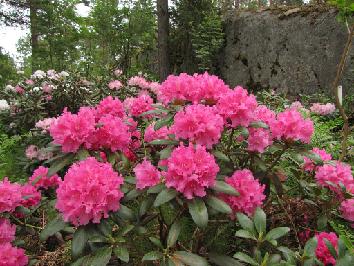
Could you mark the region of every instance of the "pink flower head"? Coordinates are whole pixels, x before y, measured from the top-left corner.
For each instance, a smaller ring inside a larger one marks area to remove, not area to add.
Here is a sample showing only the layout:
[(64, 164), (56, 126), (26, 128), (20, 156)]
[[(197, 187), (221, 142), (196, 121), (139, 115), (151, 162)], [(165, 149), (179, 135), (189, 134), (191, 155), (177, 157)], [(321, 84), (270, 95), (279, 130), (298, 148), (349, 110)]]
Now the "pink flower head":
[(16, 87), (15, 85), (15, 91), (19, 94), (23, 94), (25, 91), (21, 86), (17, 85)]
[(297, 101), (293, 102), (290, 106), (290, 109), (295, 109), (299, 111), (300, 110), (304, 107), (303, 106), (301, 103), (302, 102)]
[[(324, 149), (314, 148), (312, 150), (313, 154), (314, 153), (318, 155), (319, 155), (323, 162), (327, 162), (331, 160), (332, 160), (332, 156), (325, 151)], [(304, 157), (304, 163), (303, 167), (305, 171), (309, 171), (310, 172), (315, 171), (317, 167), (316, 167), (314, 163), (310, 158)]]
[(31, 145), (27, 147), (25, 153), (26, 157), (31, 160), (37, 157), (38, 155), (38, 147), (34, 145)]
[(198, 98), (199, 101), (204, 100), (208, 103), (209, 102), (216, 103), (217, 101), (222, 95), (227, 93), (230, 89), (224, 82), (224, 81), (218, 78), (217, 76), (208, 74), (206, 71), (204, 74), (196, 75), (194, 76), (196, 80), (196, 82), (199, 88), (198, 87), (199, 94)]
[(120, 118), (123, 118), (125, 114), (124, 109), (122, 102), (118, 99), (111, 96), (109, 96), (105, 98), (97, 105), (96, 110), (96, 114), (97, 118), (95, 119), (99, 119), (105, 115), (109, 115), (116, 116)]
[(124, 72), (120, 69), (116, 69), (115, 71), (114, 69), (114, 75), (117, 77), (121, 76), (123, 73)]
[(11, 224), (9, 220), (4, 218), (0, 218), (0, 244), (5, 244), (3, 243), (11, 242), (15, 239), (16, 227), (15, 225), (11, 225)]
[(136, 117), (142, 114), (143, 113), (155, 109), (152, 107), (153, 101), (153, 100), (150, 96), (146, 94), (143, 94), (135, 98), (130, 99), (128, 104), (128, 108), (130, 112), (131, 115)]
[(149, 85), (150, 90), (155, 94), (158, 95), (160, 87), (160, 84), (157, 82), (151, 82)]
[(16, 183), (11, 183), (9, 182), (7, 177), (5, 177), (4, 180), (0, 181), (0, 213), (5, 212), (11, 212), (15, 211), (16, 207), (20, 206), (22, 200), (21, 191), (21, 185), (20, 185)]
[(338, 248), (338, 238), (336, 234), (332, 232), (328, 233), (326, 232), (322, 232), (318, 234), (316, 234), (316, 237), (318, 241), (317, 246), (315, 252), (317, 259), (318, 259), (325, 265), (335, 265), (336, 261), (331, 254), (326, 244), (325, 239), (330, 242), (335, 249), (336, 251)]
[(0, 266), (24, 266), (28, 264), (28, 258), (25, 254), (24, 250), (20, 248), (14, 247), (9, 243), (2, 243), (4, 244), (0, 244)]
[(119, 187), (123, 184), (123, 177), (114, 171), (112, 167), (109, 163), (104, 163), (98, 162), (94, 157), (90, 157), (85, 160), (79, 162), (72, 165), (65, 176), (64, 181), (60, 183), (57, 191), (57, 199), (56, 208), (63, 214), (64, 220), (72, 223), (76, 226), (88, 224), (91, 220), (94, 223), (99, 223), (102, 218), (107, 218), (110, 211), (117, 211), (120, 207), (120, 199), (124, 196)]
[(163, 139), (167, 139), (169, 138), (170, 130), (165, 126), (155, 131), (154, 128), (154, 123), (152, 124), (150, 124), (146, 129), (144, 134), (144, 138), (145, 142), (150, 142), (154, 140)]
[(48, 93), (48, 94), (52, 93), (54, 86), (49, 84), (45, 84), (42, 86), (42, 90), (44, 93)]
[(260, 121), (268, 125), (271, 132), (273, 131), (276, 123), (276, 113), (266, 107), (265, 105), (260, 105), (256, 108), (255, 113), (254, 121)]
[(59, 176), (57, 175), (56, 174), (50, 177), (48, 177), (48, 168), (47, 168), (43, 166), (39, 166), (33, 173), (31, 177), (30, 176), (29, 181), (34, 187), (38, 188), (42, 188), (47, 189), (51, 187), (55, 187), (58, 186), (58, 185), (61, 180)]
[(310, 107), (310, 111), (316, 114), (321, 115), (328, 115), (334, 112), (336, 108), (334, 104), (330, 103), (325, 104), (315, 103)]
[(156, 185), (160, 182), (160, 173), (156, 167), (151, 164), (151, 162), (144, 159), (145, 160), (141, 163), (136, 165), (135, 169), (134, 167), (134, 172), (136, 176), (136, 185), (137, 189), (142, 189), (150, 187)]
[(231, 177), (225, 179), (226, 183), (230, 185), (238, 191), (240, 195), (238, 196), (234, 196), (223, 194), (220, 195), (221, 199), (222, 199), (230, 206), (233, 211), (233, 215), (238, 212), (242, 212), (248, 215), (252, 215), (257, 207), (261, 206), (266, 196), (263, 193), (265, 189), (265, 186), (260, 184), (259, 181), (254, 178), (252, 172), (247, 169), (241, 170), (235, 171)]
[(218, 173), (219, 169), (212, 154), (208, 153), (204, 146), (196, 145), (195, 149), (192, 145), (186, 147), (181, 144), (179, 147), (175, 148), (167, 162), (167, 166), (168, 170), (165, 174), (166, 180), (166, 186), (169, 188), (173, 188), (180, 192), (188, 199), (192, 199), (195, 197), (204, 197), (206, 193), (205, 189), (214, 186), (216, 181), (216, 174)]
[(313, 122), (309, 119), (304, 119), (301, 114), (297, 110), (293, 109), (288, 109), (278, 114), (276, 123), (272, 129), (273, 136), (279, 139), (282, 138), (287, 140), (298, 141), (302, 141), (309, 144), (312, 135), (314, 131)]
[(243, 89), (244, 88), (238, 86), (234, 90), (230, 90), (225, 94), (221, 95), (219, 100), (217, 104), (217, 108), (220, 115), (224, 118), (225, 122), (229, 123), (234, 128), (238, 126), (242, 126), (246, 127), (253, 121), (254, 117), (254, 113), (257, 107), (257, 102), (255, 96), (251, 94), (249, 96), (247, 90)]
[(351, 167), (348, 165), (338, 161), (335, 166), (328, 164), (323, 165), (318, 167), (315, 176), (315, 178), (318, 184), (323, 187), (326, 187), (340, 195), (342, 194), (340, 184), (346, 187), (354, 183), (353, 177), (351, 173)]
[(343, 218), (353, 223), (352, 227), (354, 224), (354, 198), (351, 199), (348, 199), (342, 202), (340, 208), (342, 215)]
[(249, 131), (248, 142), (248, 150), (250, 151), (262, 153), (266, 150), (265, 149), (273, 143), (271, 134), (269, 130), (264, 128), (249, 128), (248, 131)]
[(149, 83), (144, 77), (138, 76), (134, 76), (129, 79), (128, 84), (130, 86), (135, 86), (139, 87), (143, 89), (148, 89), (150, 84)]
[(109, 89), (113, 90), (116, 89), (114, 90), (118, 90), (124, 85), (118, 80), (112, 80), (114, 81), (110, 81), (108, 85)]
[(98, 122), (99, 127), (95, 131), (87, 141), (85, 144), (86, 147), (90, 149), (97, 149), (104, 148), (109, 149), (113, 152), (119, 150), (123, 151), (127, 148), (131, 140), (131, 133), (129, 132), (129, 128), (124, 122), (121, 118), (110, 115), (104, 115)]
[(40, 203), (41, 197), (41, 193), (37, 191), (37, 190), (33, 185), (29, 184), (26, 184), (21, 187), (21, 192), (22, 198), (21, 205), (25, 207), (29, 207), (36, 206)]
[(199, 88), (196, 79), (192, 76), (182, 72), (179, 76), (170, 75), (161, 85), (159, 91), (158, 99), (165, 104), (176, 101), (189, 101), (197, 103), (199, 99)]
[(30, 79), (28, 79), (24, 82), (28, 85), (34, 85), (34, 81)]
[(188, 139), (194, 143), (206, 146), (207, 148), (211, 148), (213, 144), (217, 144), (222, 134), (224, 122), (221, 116), (217, 114), (216, 109), (213, 107), (206, 106), (199, 104), (193, 104), (195, 105), (190, 105), (185, 108), (177, 113), (174, 118), (174, 123), (171, 128), (171, 132), (176, 135), (177, 138), (182, 139)]
[(55, 122), (56, 118), (46, 118), (42, 120), (39, 120), (35, 125), (36, 128), (38, 128), (42, 129), (42, 133), (47, 133), (45, 132), (49, 131), (50, 126)]
[(63, 152), (75, 152), (79, 149), (82, 144), (86, 142), (93, 133), (95, 129), (95, 116), (93, 111), (89, 108), (80, 108), (79, 114), (73, 114), (70, 112), (65, 111), (61, 116), (57, 118), (51, 126), (49, 130), (50, 134), (54, 140), (54, 143), (61, 145)]
[(40, 161), (47, 160), (53, 157), (53, 153), (52, 152), (45, 149), (40, 149), (38, 152), (37, 160), (38, 159)]

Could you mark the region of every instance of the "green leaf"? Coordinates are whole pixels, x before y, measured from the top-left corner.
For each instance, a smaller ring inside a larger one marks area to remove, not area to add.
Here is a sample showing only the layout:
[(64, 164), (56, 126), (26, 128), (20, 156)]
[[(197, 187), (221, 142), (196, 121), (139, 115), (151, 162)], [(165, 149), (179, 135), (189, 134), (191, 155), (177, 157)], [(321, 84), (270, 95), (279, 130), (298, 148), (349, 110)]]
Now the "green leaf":
[(58, 172), (66, 166), (72, 163), (73, 159), (75, 155), (70, 153), (60, 159), (57, 160), (53, 162), (53, 163), (48, 170), (48, 172), (47, 176), (52, 176)]
[(216, 265), (219, 266), (241, 266), (244, 264), (242, 264), (230, 257), (229, 256), (212, 253), (211, 252), (208, 256), (210, 261)]
[(342, 258), (341, 258), (336, 261), (336, 266), (345, 266), (354, 265), (354, 256), (352, 256), (348, 254)]
[(86, 150), (84, 149), (80, 149), (77, 153), (76, 158), (81, 161), (86, 159), (86, 158), (90, 157), (90, 153)]
[(267, 240), (275, 240), (287, 234), (290, 230), (290, 228), (286, 227), (278, 227), (273, 229), (268, 232), (265, 238)]
[(91, 266), (104, 266), (108, 264), (111, 258), (112, 252), (112, 248), (110, 247), (106, 247), (98, 249), (92, 257), (92, 261), (90, 265)]
[(309, 257), (313, 257), (315, 254), (315, 250), (317, 246), (317, 242), (318, 242), (316, 237), (314, 237), (307, 241), (306, 245), (305, 243), (304, 251), (304, 255)]
[(174, 140), (162, 139), (158, 140), (154, 140), (148, 143), (148, 144), (153, 145), (174, 145), (178, 144), (178, 141)]
[(251, 232), (241, 229), (242, 230), (238, 230), (235, 234), (235, 236), (243, 238), (256, 240), (256, 239), (255, 235)]
[(149, 240), (158, 247), (162, 249), (164, 249), (164, 248), (160, 240), (154, 237), (149, 237)]
[(72, 256), (75, 260), (75, 258), (79, 258), (83, 253), (89, 238), (88, 232), (87, 232), (85, 227), (83, 226), (79, 226), (81, 227), (78, 227), (73, 236), (71, 248)]
[(120, 247), (113, 248), (115, 249), (113, 250), (115, 255), (122, 261), (128, 263), (129, 261), (129, 253), (126, 247), (122, 246), (118, 246)]
[(122, 202), (124, 202), (125, 203), (134, 199), (143, 193), (143, 190), (142, 190), (133, 189), (129, 191), (124, 197)]
[(229, 205), (222, 200), (214, 196), (208, 196), (206, 203), (215, 210), (222, 213), (231, 214), (232, 212), (232, 211)]
[(161, 252), (157, 251), (152, 251), (148, 253), (143, 256), (142, 261), (152, 261), (160, 259), (164, 256), (163, 255)]
[(196, 224), (199, 227), (203, 228), (207, 226), (208, 220), (208, 214), (207, 209), (204, 202), (199, 198), (196, 198), (189, 202), (188, 203), (188, 208), (193, 220)]
[(40, 240), (43, 241), (47, 240), (47, 238), (64, 229), (67, 225), (63, 220), (60, 214), (58, 216), (47, 224), (40, 234)]
[(154, 130), (156, 131), (165, 126), (169, 124), (173, 119), (174, 115), (168, 115), (168, 116), (164, 118), (157, 121), (154, 126)]
[(257, 208), (255, 213), (254, 216), (254, 222), (256, 229), (259, 234), (264, 234), (266, 231), (266, 215), (262, 209), (258, 208)]
[(148, 210), (150, 210), (154, 202), (154, 200), (153, 196), (150, 195), (141, 202), (139, 210), (139, 217), (141, 217), (146, 214)]
[(239, 260), (255, 266), (259, 265), (258, 264), (255, 260), (246, 254), (242, 252), (237, 252), (233, 257)]
[(173, 247), (175, 244), (181, 231), (181, 223), (180, 225), (179, 221), (175, 221), (172, 225), (169, 231), (168, 237), (167, 240), (167, 247)]
[(154, 203), (154, 207), (158, 207), (167, 202), (168, 202), (177, 196), (178, 192), (176, 190), (172, 189), (164, 189), (158, 194)]
[(166, 159), (170, 157), (172, 150), (172, 149), (173, 148), (169, 147), (167, 148), (166, 148), (162, 150), (159, 152), (160, 156), (160, 160)]
[(155, 114), (168, 113), (168, 110), (156, 109), (148, 111), (147, 111), (139, 115), (139, 117), (145, 116), (146, 115)]
[(337, 252), (330, 241), (326, 239), (324, 239), (326, 245), (331, 254), (334, 258), (338, 258), (338, 256)]
[(217, 180), (215, 186), (210, 189), (212, 189), (217, 192), (226, 194), (235, 196), (239, 196), (239, 193), (231, 186), (225, 182), (223, 181)]
[(257, 128), (261, 128), (268, 129), (269, 127), (267, 124), (261, 121), (255, 121), (257, 122), (252, 122), (250, 123), (250, 127)]
[(322, 231), (326, 229), (328, 220), (327, 216), (324, 214), (322, 214), (318, 217), (317, 222), (317, 229), (320, 231)]
[(184, 251), (176, 251), (173, 256), (174, 257), (187, 265), (192, 266), (207, 266), (208, 264), (205, 258), (199, 256), (195, 254)]
[(135, 217), (133, 211), (124, 205), (123, 206), (121, 203), (120, 208), (116, 213), (121, 219), (126, 220), (134, 220)]
[(229, 162), (230, 162), (230, 158), (225, 154), (220, 151), (216, 151), (218, 150), (212, 152), (212, 154), (218, 159), (222, 161)]
[(295, 255), (295, 253), (293, 251), (286, 247), (282, 246), (280, 247), (277, 248), (277, 249), (282, 252), (284, 256), (287, 261), (292, 260), (294, 259)]
[(159, 184), (157, 185), (156, 185), (152, 187), (150, 187), (147, 191), (148, 194), (157, 194), (161, 192), (165, 187), (165, 185), (163, 184)]
[(129, 225), (126, 225), (119, 230), (121, 236), (125, 236), (127, 234), (132, 230), (133, 230), (135, 226), (133, 225), (127, 224)]
[(254, 225), (251, 219), (246, 215), (242, 213), (237, 213), (236, 215), (239, 222), (242, 228), (246, 230), (254, 233), (255, 231)]

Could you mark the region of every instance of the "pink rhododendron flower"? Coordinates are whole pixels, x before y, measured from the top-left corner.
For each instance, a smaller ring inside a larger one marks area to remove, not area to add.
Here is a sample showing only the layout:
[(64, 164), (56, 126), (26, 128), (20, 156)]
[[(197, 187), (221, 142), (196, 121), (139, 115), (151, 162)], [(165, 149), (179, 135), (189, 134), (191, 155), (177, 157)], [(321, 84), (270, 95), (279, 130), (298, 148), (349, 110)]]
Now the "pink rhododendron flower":
[(196, 145), (195, 149), (192, 145), (186, 147), (181, 144), (181, 145), (173, 150), (170, 157), (167, 161), (167, 167), (168, 169), (164, 176), (166, 177), (166, 186), (169, 188), (173, 188), (182, 193), (187, 199), (191, 199), (195, 197), (204, 197), (206, 193), (205, 189), (214, 186), (216, 181), (216, 174), (218, 173), (219, 169), (212, 154), (208, 153), (204, 146)]
[(51, 125), (55, 122), (56, 118), (46, 118), (42, 120), (39, 120), (35, 125), (36, 128), (38, 128), (42, 129), (42, 133), (46, 133), (49, 129)]
[(141, 163), (136, 165), (135, 169), (134, 167), (134, 172), (136, 176), (136, 185), (137, 189), (142, 189), (150, 187), (156, 185), (160, 182), (160, 173), (156, 167), (151, 164), (151, 162), (144, 159), (145, 160)]
[(48, 96), (45, 96), (45, 100), (50, 101), (54, 98), (50, 95), (46, 95)]
[(11, 225), (10, 221), (9, 220), (4, 218), (0, 218), (0, 244), (8, 243), (13, 241), (15, 239), (16, 227), (15, 225)]
[(226, 183), (232, 186), (235, 190), (239, 192), (240, 196), (235, 196), (223, 194), (220, 195), (221, 199), (222, 199), (230, 206), (233, 211), (233, 216), (238, 212), (243, 212), (250, 216), (253, 214), (257, 207), (261, 206), (266, 196), (263, 193), (265, 189), (265, 186), (260, 184), (259, 181), (254, 178), (252, 172), (247, 169), (241, 170), (235, 171), (231, 177), (225, 179)]
[(353, 222), (352, 226), (353, 228), (354, 222), (354, 198), (350, 199), (348, 199), (342, 202), (340, 208), (342, 215), (343, 218), (351, 222)]
[(332, 232), (328, 233), (326, 232), (322, 232), (318, 234), (317, 233), (316, 237), (318, 241), (317, 246), (315, 252), (317, 259), (318, 259), (325, 265), (330, 265), (328, 264), (335, 265), (336, 261), (331, 254), (326, 244), (325, 239), (327, 239), (337, 251), (338, 247), (338, 238), (336, 234)]
[(54, 86), (49, 84), (45, 84), (42, 86), (42, 90), (44, 93), (48, 93), (48, 94), (52, 93)]
[(20, 248), (14, 247), (9, 243), (2, 243), (4, 244), (0, 244), (0, 266), (24, 266), (28, 264), (28, 258), (25, 254), (24, 250)]
[(227, 93), (230, 89), (224, 82), (224, 81), (217, 77), (218, 76), (208, 74), (206, 71), (204, 74), (194, 75), (198, 89), (199, 93), (198, 94), (198, 101), (205, 100), (207, 104), (208, 103), (216, 103), (217, 101), (222, 95)]
[(154, 140), (162, 139), (166, 139), (170, 138), (167, 136), (170, 134), (170, 130), (165, 126), (155, 131), (154, 128), (154, 123), (147, 127), (144, 134), (144, 138), (145, 142), (150, 142)]
[(20, 86), (19, 85), (15, 86), (15, 92), (19, 93), (17, 94), (22, 94), (26, 91)]
[(74, 164), (70, 167), (63, 180), (59, 185), (57, 192), (57, 199), (56, 208), (63, 214), (64, 220), (72, 223), (76, 226), (88, 224), (91, 220), (94, 223), (99, 223), (102, 218), (107, 218), (110, 211), (116, 211), (121, 207), (119, 202), (123, 195), (119, 188), (123, 183), (123, 177), (114, 171), (112, 167), (109, 163), (102, 163), (91, 157), (87, 158), (87, 159)]
[(330, 103), (325, 104), (315, 103), (310, 107), (310, 111), (316, 114), (321, 115), (328, 115), (334, 112), (336, 108), (334, 104)]
[(323, 187), (326, 187), (340, 195), (342, 190), (340, 184), (344, 185), (346, 187), (354, 183), (353, 177), (351, 171), (351, 167), (348, 165), (338, 161), (335, 166), (327, 164), (318, 167), (316, 171), (315, 178), (318, 184)]
[(30, 79), (28, 79), (24, 82), (28, 85), (34, 85), (34, 81)]
[(117, 70), (114, 70), (114, 75), (118, 77), (122, 75), (123, 73), (123, 71), (119, 69), (115, 69)]
[(253, 121), (254, 117), (254, 113), (257, 107), (257, 103), (256, 99), (254, 95), (248, 95), (248, 91), (238, 86), (233, 90), (229, 90), (226, 94), (222, 94), (217, 104), (217, 108), (220, 115), (224, 118), (225, 122), (229, 123), (233, 127), (242, 126), (246, 127)]
[(293, 109), (286, 109), (286, 110), (278, 114), (276, 122), (272, 129), (273, 136), (279, 139), (282, 138), (288, 140), (297, 141), (301, 141), (309, 144), (312, 135), (314, 131), (313, 122), (309, 119), (304, 119), (301, 114), (297, 110)]
[(248, 148), (246, 148), (250, 151), (262, 153), (266, 150), (265, 149), (273, 143), (271, 134), (269, 130), (264, 128), (249, 128), (248, 131), (249, 131), (248, 142)]
[(37, 191), (37, 190), (33, 185), (29, 184), (26, 184), (21, 187), (21, 191), (20, 191), (22, 198), (21, 205), (25, 207), (29, 207), (36, 206), (38, 205), (41, 199), (41, 193)]
[(174, 123), (171, 128), (171, 132), (179, 139), (188, 139), (193, 142), (210, 148), (219, 141), (223, 128), (224, 123), (222, 117), (218, 115), (215, 108), (198, 104), (190, 105), (185, 108), (177, 113), (174, 118)]
[(302, 102), (296, 101), (294, 102), (290, 105), (290, 109), (295, 109), (299, 111), (303, 108), (303, 105), (300, 103)]
[(79, 114), (73, 114), (65, 110), (63, 114), (54, 121), (49, 130), (50, 134), (54, 140), (54, 143), (61, 145), (63, 152), (76, 152), (80, 147), (84, 143), (85, 143), (95, 130), (95, 119), (94, 112), (89, 108), (80, 108)]
[(150, 90), (155, 94), (158, 95), (160, 87), (160, 84), (157, 82), (151, 82), (149, 85)]
[[(326, 162), (332, 160), (332, 158), (331, 154), (326, 153), (325, 149), (313, 148), (312, 151), (314, 153), (318, 155), (319, 155), (323, 162)], [(316, 167), (314, 163), (310, 158), (304, 157), (304, 163), (303, 167), (305, 171), (307, 171), (312, 172), (310, 171), (315, 171), (317, 167)]]
[(114, 80), (109, 82), (108, 87), (112, 90), (118, 90), (124, 85), (118, 80)]
[(20, 206), (22, 200), (21, 191), (21, 185), (16, 183), (11, 183), (9, 182), (7, 177), (6, 177), (1, 181), (0, 182), (0, 213), (5, 212), (11, 212), (15, 211), (16, 207)]
[(182, 73), (178, 76), (170, 75), (161, 85), (159, 90), (158, 99), (165, 104), (176, 101), (189, 101), (197, 103), (199, 99), (199, 91), (197, 83), (196, 78), (185, 73)]
[(132, 162), (135, 162), (138, 158), (134, 152), (129, 149), (126, 149), (123, 153), (125, 157), (127, 157), (128, 160)]
[(104, 148), (109, 149), (113, 152), (119, 150), (123, 151), (127, 148), (131, 140), (131, 134), (129, 131), (129, 127), (125, 124), (121, 118), (110, 115), (104, 115), (98, 122), (99, 126), (91, 136), (90, 136), (85, 144), (86, 147), (90, 149), (97, 149)]
[(48, 177), (48, 168), (47, 168), (43, 166), (39, 166), (33, 173), (31, 177), (29, 179), (29, 183), (31, 183), (34, 187), (38, 188), (42, 188), (47, 189), (51, 187), (55, 187), (58, 186), (59, 182), (61, 181), (60, 177), (56, 174), (50, 177)]
[(135, 98), (130, 99), (128, 105), (128, 109), (131, 115), (136, 117), (142, 114), (143, 113), (154, 109), (153, 106), (152, 108), (153, 100), (150, 96), (146, 94), (143, 94)]
[(31, 145), (27, 147), (25, 153), (26, 157), (31, 160), (37, 157), (38, 155), (38, 147), (35, 145)]
[(96, 119), (99, 119), (105, 115), (109, 115), (116, 116), (120, 118), (123, 118), (125, 114), (123, 103), (118, 99), (111, 96), (109, 96), (100, 101), (100, 102), (96, 107)]
[(150, 84), (144, 77), (138, 76), (134, 76), (129, 79), (128, 84), (130, 86), (135, 86), (139, 87), (143, 89), (148, 89), (150, 85)]
[(53, 157), (53, 153), (45, 149), (40, 149), (38, 152), (38, 154), (37, 159), (41, 161), (46, 160), (47, 160)]

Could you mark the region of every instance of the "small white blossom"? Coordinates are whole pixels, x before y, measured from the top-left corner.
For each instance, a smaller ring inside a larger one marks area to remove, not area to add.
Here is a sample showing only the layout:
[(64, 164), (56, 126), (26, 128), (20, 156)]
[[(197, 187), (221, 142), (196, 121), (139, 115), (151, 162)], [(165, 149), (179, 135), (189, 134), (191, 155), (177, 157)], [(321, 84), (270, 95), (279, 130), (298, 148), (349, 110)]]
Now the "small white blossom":
[(10, 107), (7, 101), (5, 100), (0, 100), (0, 111), (7, 110), (10, 108)]
[(30, 77), (33, 78), (42, 79), (46, 77), (46, 73), (45, 72), (41, 70), (36, 70), (38, 71), (35, 71), (33, 75)]
[(5, 91), (15, 91), (14, 87), (12, 85), (8, 85), (5, 87)]
[(59, 73), (59, 76), (62, 77), (68, 77), (69, 75), (69, 73), (65, 71), (63, 71)]

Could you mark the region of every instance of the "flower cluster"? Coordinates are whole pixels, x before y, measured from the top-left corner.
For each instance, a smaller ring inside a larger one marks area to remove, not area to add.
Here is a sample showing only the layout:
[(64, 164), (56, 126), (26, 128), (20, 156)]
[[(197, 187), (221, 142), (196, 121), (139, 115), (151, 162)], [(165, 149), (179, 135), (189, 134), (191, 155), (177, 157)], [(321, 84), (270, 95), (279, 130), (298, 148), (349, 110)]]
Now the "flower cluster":
[(219, 170), (219, 168), (215, 161), (214, 157), (206, 151), (205, 147), (198, 145), (195, 148), (191, 145), (186, 147), (181, 144), (180, 146), (174, 149), (167, 161), (167, 166), (168, 170), (163, 174), (166, 178), (166, 186), (169, 188), (173, 188), (182, 193), (187, 199), (191, 199), (195, 197), (203, 197), (207, 194), (205, 189), (214, 186), (216, 181), (216, 175)]
[(117, 80), (114, 80), (110, 81), (108, 85), (109, 89), (114, 90), (118, 90), (124, 85), (120, 82), (122, 81)]
[(318, 234), (317, 233), (316, 237), (318, 241), (317, 246), (315, 252), (317, 258), (325, 265), (333, 265), (337, 264), (335, 259), (331, 254), (326, 244), (325, 239), (331, 243), (333, 247), (337, 250), (338, 248), (338, 238), (336, 234), (332, 232), (328, 233), (326, 232), (322, 232)]
[(48, 177), (48, 168), (41, 166), (34, 171), (32, 175), (29, 179), (29, 181), (34, 187), (39, 188), (47, 189), (51, 187), (57, 187), (61, 180), (59, 176), (55, 174), (55, 175)]
[[(332, 160), (332, 156), (325, 151), (324, 149), (314, 148), (312, 150), (313, 153), (318, 155), (322, 160), (323, 162), (327, 162), (331, 160)], [(305, 156), (304, 159), (304, 163), (303, 167), (305, 171), (307, 171), (311, 172), (316, 170), (317, 168), (314, 163), (311, 159)]]
[(335, 110), (336, 109), (335, 105), (331, 103), (323, 104), (318, 103), (314, 103), (310, 108), (310, 111), (313, 113), (320, 115), (327, 115), (332, 114)]
[(139, 97), (133, 98), (128, 98), (125, 102), (126, 108), (127, 106), (128, 111), (132, 116), (137, 117), (143, 113), (155, 109), (152, 107), (153, 101), (153, 100), (148, 94), (144, 93), (143, 93), (138, 96)]
[(167, 136), (170, 134), (170, 130), (165, 126), (157, 130), (154, 130), (154, 125), (156, 124), (152, 123), (154, 124), (150, 124), (146, 129), (144, 133), (144, 138), (145, 142), (150, 142), (154, 140), (162, 139), (166, 139), (170, 138)]
[(174, 118), (174, 123), (171, 128), (171, 133), (175, 134), (176, 137), (180, 139), (187, 139), (194, 143), (198, 144), (211, 148), (213, 144), (218, 143), (222, 133), (224, 124), (222, 117), (218, 115), (215, 108), (199, 104), (196, 104), (187, 106), (184, 110), (179, 111)]
[(56, 119), (54, 118), (48, 118), (41, 120), (36, 123), (35, 126), (37, 128), (42, 129), (42, 133), (46, 133), (54, 122), (55, 122)]
[(10, 221), (9, 220), (4, 218), (0, 218), (0, 244), (11, 242), (15, 239), (16, 227), (15, 225), (11, 225)]
[(90, 157), (85, 160), (74, 164), (70, 167), (65, 176), (63, 181), (59, 185), (57, 191), (57, 199), (56, 208), (63, 214), (64, 220), (73, 223), (75, 226), (88, 224), (91, 220), (94, 223), (99, 223), (102, 218), (107, 218), (110, 211), (117, 211), (120, 207), (119, 201), (123, 197), (123, 193), (120, 191), (120, 187), (123, 183), (123, 177), (114, 171), (112, 167), (109, 163), (100, 163), (94, 157)]
[(248, 215), (252, 215), (257, 207), (261, 206), (265, 198), (264, 192), (265, 186), (260, 184), (258, 180), (255, 179), (251, 171), (247, 169), (235, 171), (231, 177), (225, 179), (226, 183), (232, 186), (240, 195), (238, 196), (234, 196), (223, 194), (219, 196), (230, 206), (233, 211), (233, 215), (238, 212), (242, 212)]
[(25, 254), (24, 250), (16, 247), (14, 247), (9, 243), (3, 243), (5, 244), (0, 244), (0, 266), (24, 266), (28, 264), (28, 258)]
[(340, 208), (342, 215), (342, 217), (350, 222), (352, 222), (352, 227), (354, 227), (354, 198), (350, 199), (348, 199), (342, 202)]
[(136, 176), (136, 185), (137, 189), (142, 189), (153, 186), (159, 183), (161, 178), (160, 173), (157, 168), (150, 163), (152, 162), (148, 162), (145, 158), (144, 161), (136, 166), (134, 169), (134, 172)]
[(15, 211), (16, 208), (21, 205), (22, 197), (21, 193), (18, 193), (22, 190), (20, 185), (16, 183), (10, 183), (10, 182), (6, 176), (4, 180), (0, 181), (0, 213), (5, 212), (11, 212)]
[(144, 77), (140, 76), (134, 76), (129, 79), (128, 84), (130, 86), (135, 86), (139, 87), (143, 89), (148, 89), (150, 86), (150, 82), (147, 81)]

